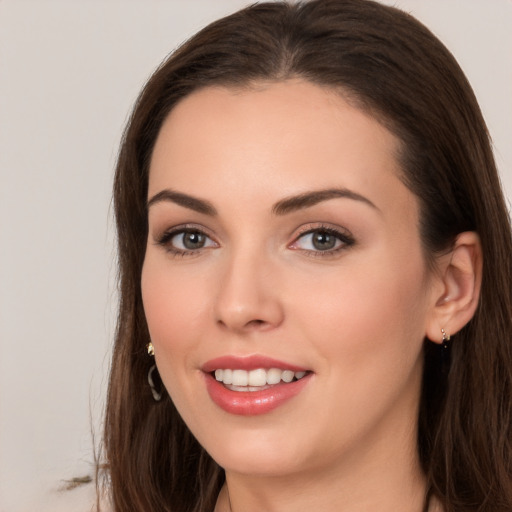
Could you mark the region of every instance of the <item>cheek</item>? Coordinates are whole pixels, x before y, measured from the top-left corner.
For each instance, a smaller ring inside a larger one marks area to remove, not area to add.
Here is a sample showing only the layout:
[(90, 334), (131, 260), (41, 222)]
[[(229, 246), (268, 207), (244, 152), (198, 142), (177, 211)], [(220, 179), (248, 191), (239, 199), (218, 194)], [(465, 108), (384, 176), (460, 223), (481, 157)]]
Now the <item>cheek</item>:
[(142, 294), (144, 309), (152, 342), (155, 347), (155, 355), (160, 369), (164, 371), (164, 366), (171, 366), (178, 371), (185, 366), (192, 364), (188, 359), (188, 354), (190, 354), (201, 328), (201, 320), (207, 307), (203, 289), (198, 280), (190, 279), (187, 272), (173, 271), (171, 265), (165, 263), (165, 258), (156, 258), (148, 255), (144, 264), (141, 281)]
[(300, 325), (298, 330), (319, 355), (318, 380), (322, 388), (331, 391), (325, 395), (329, 401), (315, 416), (315, 421), (336, 425), (343, 425), (347, 439), (359, 438), (391, 412), (400, 411), (400, 419), (407, 413), (414, 414), (421, 377), (421, 359), (424, 330), (425, 302), (421, 299), (423, 292), (418, 271), (409, 273), (399, 272), (381, 266), (373, 271), (366, 267), (366, 271), (360, 273), (353, 268), (349, 276), (340, 274), (339, 279), (331, 279), (317, 292), (302, 296), (303, 300), (296, 302), (297, 307), (295, 317)]
[(397, 263), (396, 258), (391, 258), (386, 262), (383, 258), (361, 266), (351, 265), (348, 272), (341, 270), (323, 281), (322, 286), (311, 287), (313, 283), (303, 283), (310, 293), (297, 294), (302, 298), (296, 301), (297, 312), (295, 316), (301, 323), (301, 330), (308, 333), (308, 338), (313, 339), (326, 362), (336, 360), (343, 368), (343, 374), (353, 378), (367, 372), (381, 375), (409, 368), (416, 362), (421, 350), (425, 330), (426, 306), (424, 287), (424, 270), (421, 256), (417, 258), (412, 261)]

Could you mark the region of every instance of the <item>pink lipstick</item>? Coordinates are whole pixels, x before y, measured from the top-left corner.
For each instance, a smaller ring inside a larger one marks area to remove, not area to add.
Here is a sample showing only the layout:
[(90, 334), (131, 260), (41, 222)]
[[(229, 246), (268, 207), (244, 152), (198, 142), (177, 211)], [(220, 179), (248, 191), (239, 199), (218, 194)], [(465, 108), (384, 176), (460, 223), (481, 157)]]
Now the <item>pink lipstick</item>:
[(281, 361), (263, 356), (254, 355), (246, 357), (225, 356), (208, 361), (202, 368), (205, 378), (206, 387), (212, 401), (228, 413), (240, 415), (256, 415), (270, 412), (300, 393), (310, 380), (312, 372), (307, 369)]

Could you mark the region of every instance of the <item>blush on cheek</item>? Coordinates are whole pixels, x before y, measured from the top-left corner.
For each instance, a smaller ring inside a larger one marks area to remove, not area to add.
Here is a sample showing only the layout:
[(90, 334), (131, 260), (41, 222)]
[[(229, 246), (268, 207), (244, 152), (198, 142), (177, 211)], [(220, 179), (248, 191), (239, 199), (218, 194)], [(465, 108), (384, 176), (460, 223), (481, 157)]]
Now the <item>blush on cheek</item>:
[(172, 360), (180, 359), (183, 353), (191, 352), (200, 339), (202, 311), (204, 303), (201, 299), (201, 287), (188, 285), (180, 282), (180, 278), (175, 276), (176, 272), (171, 272), (167, 269), (162, 269), (149, 260), (143, 271), (141, 283), (144, 310), (151, 339), (153, 343), (157, 357), (160, 355)]
[[(311, 332), (309, 336), (321, 339), (320, 347), (330, 356), (340, 357), (349, 372), (364, 366), (369, 361), (381, 362), (391, 354), (399, 359), (402, 351), (407, 352), (410, 348), (411, 337), (421, 339), (421, 334), (411, 332), (411, 326), (416, 326), (423, 307), (418, 298), (422, 296), (420, 283), (411, 290), (411, 282), (418, 281), (417, 277), (404, 279), (402, 273), (398, 271), (399, 277), (390, 270), (386, 273), (377, 272), (375, 276), (368, 276), (368, 271), (364, 276), (353, 275), (327, 287), (325, 293), (308, 301), (300, 316), (304, 318), (315, 318), (315, 332)], [(313, 325), (305, 322), (305, 330)]]

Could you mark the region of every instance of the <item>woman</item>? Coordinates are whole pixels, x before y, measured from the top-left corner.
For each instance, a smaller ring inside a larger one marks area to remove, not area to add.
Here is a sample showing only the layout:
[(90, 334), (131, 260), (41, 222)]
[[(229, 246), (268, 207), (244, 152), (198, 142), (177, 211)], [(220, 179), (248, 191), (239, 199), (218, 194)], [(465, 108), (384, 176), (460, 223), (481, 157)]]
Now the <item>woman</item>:
[(511, 231), (485, 125), (470, 86), (449, 51), (424, 27), (402, 11), (366, 0), (320, 0), (298, 4), (272, 3), (256, 5), (209, 25), (165, 61), (145, 86), (126, 129), (117, 167), (114, 195), (119, 242), (121, 303), (108, 400), (105, 442), (115, 511), (214, 511), (292, 510), (467, 511), (503, 511), (512, 509), (511, 424)]

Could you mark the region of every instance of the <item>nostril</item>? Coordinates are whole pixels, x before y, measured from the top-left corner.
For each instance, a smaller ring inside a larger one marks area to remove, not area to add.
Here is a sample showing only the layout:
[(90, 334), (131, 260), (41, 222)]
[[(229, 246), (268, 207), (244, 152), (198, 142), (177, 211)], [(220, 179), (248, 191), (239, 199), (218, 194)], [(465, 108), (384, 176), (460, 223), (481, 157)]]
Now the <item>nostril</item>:
[(263, 320), (257, 319), (249, 321), (249, 322), (245, 325), (250, 326), (258, 327), (266, 324), (267, 323)]

